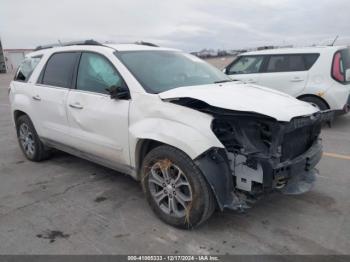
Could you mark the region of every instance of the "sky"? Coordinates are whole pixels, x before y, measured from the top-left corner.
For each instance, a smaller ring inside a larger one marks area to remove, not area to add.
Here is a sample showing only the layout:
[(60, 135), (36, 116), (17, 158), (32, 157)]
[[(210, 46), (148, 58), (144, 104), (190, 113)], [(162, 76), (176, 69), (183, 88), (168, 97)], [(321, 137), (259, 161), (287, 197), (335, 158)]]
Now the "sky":
[(225, 49), (231, 49), (250, 48), (267, 45), (290, 45), (303, 46), (315, 44), (328, 44), (339, 34), (338, 44), (350, 44), (350, 0), (344, 0), (239, 0), (130, 0), (126, 1), (116, 0), (0, 0), (0, 35), (4, 48), (30, 48), (44, 44), (85, 39), (91, 39), (121, 43), (139, 41), (149, 41), (162, 46), (177, 48), (187, 51), (198, 51), (204, 48)]

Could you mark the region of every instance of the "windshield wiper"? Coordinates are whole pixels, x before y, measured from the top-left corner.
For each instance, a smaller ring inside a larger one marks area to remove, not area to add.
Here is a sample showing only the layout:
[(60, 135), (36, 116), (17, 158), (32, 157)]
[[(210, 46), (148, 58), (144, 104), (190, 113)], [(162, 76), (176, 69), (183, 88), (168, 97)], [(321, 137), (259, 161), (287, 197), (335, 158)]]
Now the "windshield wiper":
[(216, 84), (219, 83), (231, 82), (234, 80), (230, 79), (224, 79), (226, 80), (221, 80), (213, 82)]

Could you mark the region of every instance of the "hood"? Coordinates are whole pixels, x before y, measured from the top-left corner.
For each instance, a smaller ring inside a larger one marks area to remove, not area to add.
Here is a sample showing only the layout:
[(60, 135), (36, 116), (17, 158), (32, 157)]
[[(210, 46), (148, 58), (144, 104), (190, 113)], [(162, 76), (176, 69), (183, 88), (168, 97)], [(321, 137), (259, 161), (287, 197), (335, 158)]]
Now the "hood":
[(193, 98), (204, 102), (212, 106), (230, 110), (257, 113), (272, 117), (279, 121), (289, 121), (293, 118), (299, 116), (310, 115), (318, 111), (316, 108), (309, 104), (301, 101), (287, 94), (267, 88), (255, 85), (247, 84), (240, 82), (228, 82), (228, 83), (205, 85), (180, 87), (163, 92), (159, 94), (160, 98), (164, 100), (170, 100), (180, 98)]

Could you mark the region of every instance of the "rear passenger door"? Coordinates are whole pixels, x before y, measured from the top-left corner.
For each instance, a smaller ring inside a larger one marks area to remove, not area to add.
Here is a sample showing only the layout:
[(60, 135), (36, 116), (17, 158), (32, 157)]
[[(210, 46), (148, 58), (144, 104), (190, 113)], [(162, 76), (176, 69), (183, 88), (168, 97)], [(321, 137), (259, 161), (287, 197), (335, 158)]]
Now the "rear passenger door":
[(119, 169), (127, 168), (130, 162), (128, 139), (128, 126), (129, 100), (115, 99), (111, 99), (110, 95), (106, 89), (112, 86), (126, 86), (125, 82), (112, 63), (106, 56), (99, 53), (91, 52), (83, 52), (80, 59), (79, 67), (77, 73), (75, 89), (71, 90), (68, 97), (68, 116), (70, 127), (70, 133), (73, 138), (72, 146), (102, 162), (108, 166), (108, 161), (113, 165), (119, 163)]
[(301, 54), (286, 55), (282, 54), (283, 55), (271, 55), (266, 63), (262, 73), (259, 80), (259, 85), (265, 86), (294, 96), (298, 96), (304, 89), (307, 82), (308, 76), (308, 72), (304, 60), (304, 56)]
[(70, 144), (68, 119), (67, 118), (66, 102), (69, 90), (71, 88), (74, 69), (78, 61), (80, 53), (78, 52), (59, 52), (51, 55), (48, 59), (38, 79), (37, 83), (34, 84), (32, 90), (32, 105), (34, 114), (32, 116), (38, 124), (39, 133), (41, 137), (65, 144)]

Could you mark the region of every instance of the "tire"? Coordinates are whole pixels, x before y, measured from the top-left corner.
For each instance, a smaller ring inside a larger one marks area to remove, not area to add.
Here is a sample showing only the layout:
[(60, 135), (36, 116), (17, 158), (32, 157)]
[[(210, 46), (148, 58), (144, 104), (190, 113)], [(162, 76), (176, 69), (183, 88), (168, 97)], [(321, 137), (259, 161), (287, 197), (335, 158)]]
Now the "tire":
[[(175, 227), (185, 229), (189, 229), (198, 226), (209, 218), (215, 210), (216, 204), (212, 191), (210, 187), (204, 178), (201, 172), (192, 160), (183, 152), (171, 146), (163, 145), (152, 149), (144, 159), (142, 169), (142, 186), (149, 204), (152, 209), (159, 218), (166, 223)], [(163, 198), (159, 202), (155, 200), (159, 194), (161, 196), (157, 199)], [(157, 178), (163, 178), (163, 180), (157, 180)], [(170, 178), (167, 182), (166, 176)], [(172, 200), (173, 205), (170, 205)]]
[(309, 103), (317, 108), (322, 111), (329, 109), (328, 105), (321, 99), (316, 97), (308, 96), (300, 98), (300, 100)]
[(26, 158), (31, 161), (38, 162), (46, 159), (50, 156), (50, 152), (43, 144), (40, 140), (34, 127), (33, 123), (27, 115), (21, 115), (16, 121), (16, 128), (18, 141), (21, 149)]

